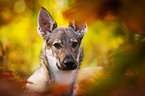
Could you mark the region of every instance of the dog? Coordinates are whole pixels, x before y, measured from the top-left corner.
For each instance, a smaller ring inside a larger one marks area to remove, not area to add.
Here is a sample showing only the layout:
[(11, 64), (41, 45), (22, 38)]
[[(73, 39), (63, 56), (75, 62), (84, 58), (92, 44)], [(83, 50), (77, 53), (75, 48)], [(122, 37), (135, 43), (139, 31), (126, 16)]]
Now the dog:
[(57, 27), (57, 24), (49, 13), (46, 9), (42, 7), (39, 12), (38, 17), (38, 24), (37, 31), (44, 41), (41, 53), (41, 64), (40, 68), (35, 71), (28, 79), (29, 82), (32, 82), (32, 84), (28, 83), (26, 85), (26, 92), (38, 92), (42, 94), (48, 93), (48, 94), (53, 96), (55, 94), (51, 94), (50, 90), (57, 88), (63, 88), (59, 86), (65, 86), (66, 90), (62, 90), (64, 91), (59, 93), (60, 96), (71, 96), (76, 94), (75, 89), (75, 85), (78, 71), (80, 67), (80, 64), (82, 60), (83, 56), (83, 52), (81, 46), (81, 42), (84, 36), (87, 31), (87, 28), (86, 23), (79, 22), (73, 21), (69, 22), (69, 27), (60, 26), (62, 27)]

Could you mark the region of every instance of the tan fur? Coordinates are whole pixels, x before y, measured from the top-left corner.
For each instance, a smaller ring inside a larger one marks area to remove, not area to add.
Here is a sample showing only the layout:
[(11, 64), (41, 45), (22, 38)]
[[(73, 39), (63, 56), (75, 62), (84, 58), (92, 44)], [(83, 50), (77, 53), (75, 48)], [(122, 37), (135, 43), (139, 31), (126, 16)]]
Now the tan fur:
[(26, 92), (38, 92), (44, 95), (45, 94), (47, 93), (52, 96), (53, 94), (52, 90), (59, 87), (64, 86), (66, 87), (66, 91), (65, 89), (61, 94), (58, 95), (65, 96), (70, 96), (75, 94), (75, 86), (77, 74), (80, 66), (81, 61), (83, 56), (81, 46), (80, 48), (81, 41), (83, 37), (86, 32), (86, 26), (79, 26), (80, 29), (72, 29), (75, 28), (75, 23), (74, 25), (70, 25), (70, 27), (63, 27), (65, 26), (59, 27), (58, 28), (56, 22), (52, 19), (51, 15), (43, 8), (41, 8), (41, 9), (38, 16), (38, 25), (37, 30), (41, 37), (43, 38), (44, 42), (41, 54), (41, 64), (40, 68), (33, 73), (28, 79), (28, 81), (33, 82), (33, 84), (26, 84)]

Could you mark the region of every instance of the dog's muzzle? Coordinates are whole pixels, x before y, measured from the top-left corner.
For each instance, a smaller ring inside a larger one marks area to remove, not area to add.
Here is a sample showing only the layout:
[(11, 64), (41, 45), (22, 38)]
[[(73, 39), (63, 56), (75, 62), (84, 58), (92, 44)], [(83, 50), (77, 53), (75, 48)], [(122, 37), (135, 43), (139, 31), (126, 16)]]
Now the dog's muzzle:
[(58, 68), (65, 71), (70, 70), (75, 70), (77, 68), (77, 64), (74, 59), (71, 55), (66, 56), (63, 60), (63, 62), (62, 62), (60, 67), (57, 65)]

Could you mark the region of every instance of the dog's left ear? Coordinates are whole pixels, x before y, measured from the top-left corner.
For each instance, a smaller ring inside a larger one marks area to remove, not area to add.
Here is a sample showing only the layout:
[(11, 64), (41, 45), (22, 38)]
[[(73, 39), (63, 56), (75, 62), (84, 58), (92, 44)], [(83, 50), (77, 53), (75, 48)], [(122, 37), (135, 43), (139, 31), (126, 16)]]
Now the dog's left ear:
[(52, 32), (57, 26), (56, 22), (54, 20), (46, 9), (42, 7), (39, 12), (38, 19), (38, 25), (37, 30), (40, 36), (44, 39), (46, 39), (51, 32), (52, 34)]
[(82, 22), (84, 23), (80, 22), (73, 21), (69, 23), (69, 27), (72, 27), (79, 36), (80, 40), (82, 40), (87, 31), (87, 27), (86, 23)]

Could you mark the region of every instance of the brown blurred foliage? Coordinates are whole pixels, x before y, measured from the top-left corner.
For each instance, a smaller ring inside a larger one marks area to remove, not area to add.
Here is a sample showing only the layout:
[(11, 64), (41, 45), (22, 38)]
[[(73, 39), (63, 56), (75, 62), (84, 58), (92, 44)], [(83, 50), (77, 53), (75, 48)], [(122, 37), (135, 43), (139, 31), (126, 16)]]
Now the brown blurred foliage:
[(63, 15), (66, 16), (64, 17), (70, 20), (77, 18), (78, 20), (92, 22), (92, 21), (102, 19), (100, 20), (111, 19), (117, 19), (119, 18), (124, 23), (128, 26), (128, 28), (132, 30), (132, 32), (135, 32), (140, 34), (145, 35), (145, 11), (144, 13), (145, 5), (145, 1), (143, 0), (76, 0), (73, 2), (68, 3), (69, 7), (63, 11)]
[(25, 84), (27, 83), (26, 80), (18, 79), (16, 79), (12, 72), (13, 71), (0, 71), (0, 96), (22, 96), (23, 94), (23, 89)]

